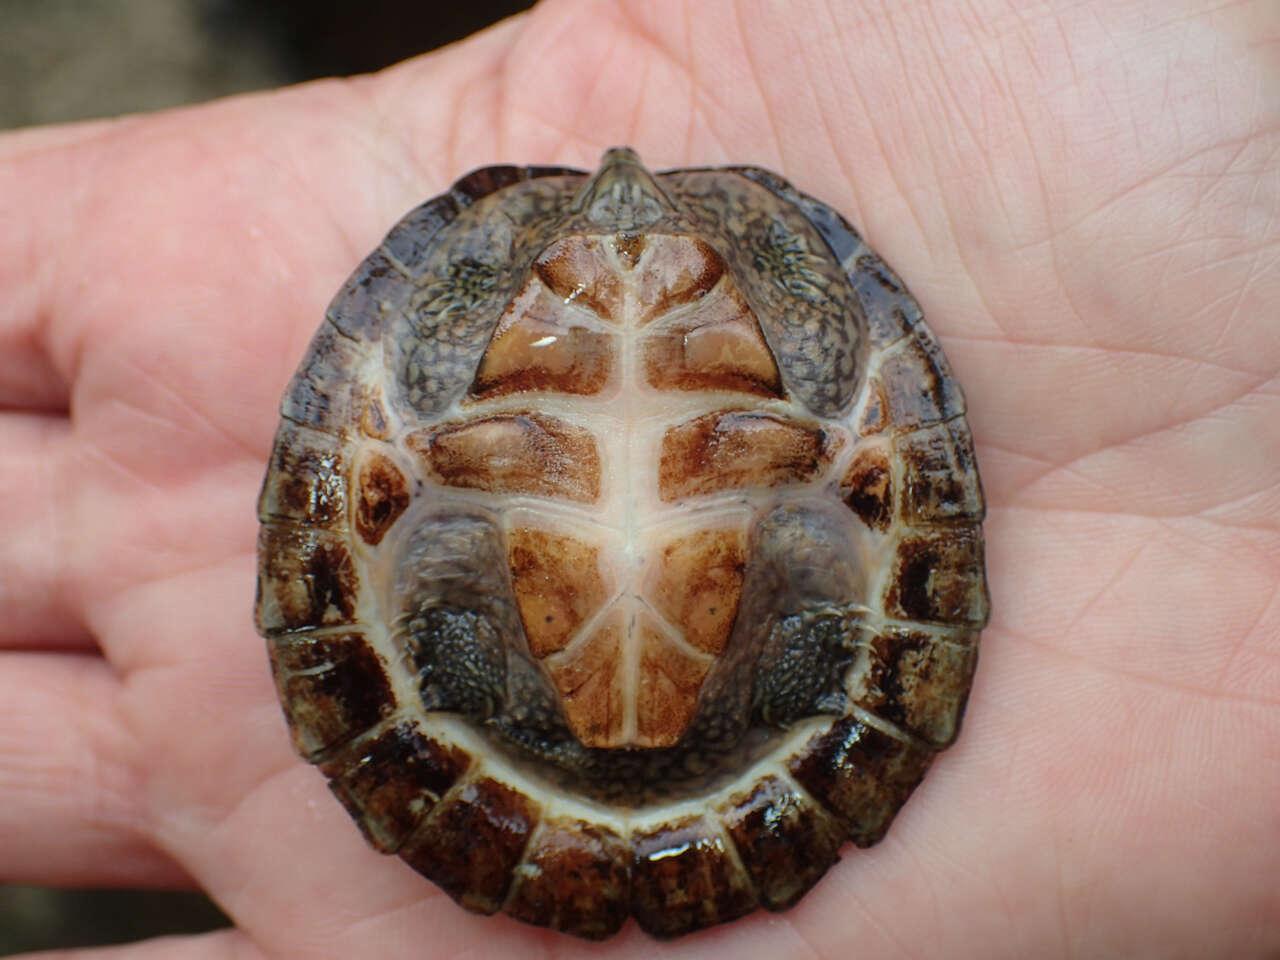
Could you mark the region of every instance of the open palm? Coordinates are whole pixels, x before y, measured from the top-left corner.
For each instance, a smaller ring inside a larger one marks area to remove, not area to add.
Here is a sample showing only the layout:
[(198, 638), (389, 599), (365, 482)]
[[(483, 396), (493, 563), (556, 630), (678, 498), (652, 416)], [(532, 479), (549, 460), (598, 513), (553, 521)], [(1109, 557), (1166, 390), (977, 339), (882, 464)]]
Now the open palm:
[(843, 211), (913, 288), (965, 388), (989, 501), (988, 560), (994, 613), (960, 741), (941, 758), (880, 846), (848, 855), (794, 911), (760, 915), (677, 942), (668, 955), (758, 957), (1271, 956), (1280, 950), (1280, 115), (1280, 11), (1266, 0), (1220, 6), (1198, 0), (1099, 0), (1095, 3), (873, 3), (548, 0), (532, 12), (456, 47), (376, 75), (136, 119), (14, 134), (0, 140), (0, 759), (0, 880), (64, 884), (200, 885), (236, 920), (236, 930), (110, 953), (130, 957), (415, 957), (646, 954), (649, 941), (632, 926), (604, 947), (463, 911), (397, 860), (370, 852), (317, 773), (292, 756), (252, 619), (254, 506), (282, 390), (334, 289), (401, 213), (476, 165), (505, 161), (593, 166), (603, 146), (632, 143), (651, 167), (734, 162), (767, 165)]

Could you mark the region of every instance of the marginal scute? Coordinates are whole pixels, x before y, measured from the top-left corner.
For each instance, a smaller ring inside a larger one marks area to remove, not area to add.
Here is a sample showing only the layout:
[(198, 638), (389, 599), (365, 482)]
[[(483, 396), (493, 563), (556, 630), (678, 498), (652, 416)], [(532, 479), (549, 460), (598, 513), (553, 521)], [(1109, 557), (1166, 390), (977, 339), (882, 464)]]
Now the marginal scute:
[[(410, 212), (391, 230), (380, 248), (373, 256), (371, 266), (383, 269), (389, 256), (408, 273), (418, 270), (429, 255), (436, 237), (441, 228), (456, 218), (460, 208), (452, 197), (445, 195), (422, 204)], [(362, 310), (349, 308), (332, 312), (356, 322), (373, 312), (366, 308)]]
[(525, 173), (520, 166), (505, 164), (488, 166), (472, 171), (454, 182), (450, 190), (450, 195), (463, 207), (468, 206), (476, 201), (507, 187), (514, 185), (525, 177)]
[(560, 818), (543, 821), (526, 850), (524, 858), (514, 872), (514, 882), (503, 911), (522, 921), (594, 940), (605, 939), (618, 931), (629, 915), (630, 899), (631, 848), (625, 839), (607, 827), (583, 820)]
[[(411, 283), (403, 268), (392, 262), (381, 247), (370, 255), (329, 304), (326, 315), (331, 324), (344, 336), (354, 341), (376, 343), (382, 334), (385, 317), (403, 304), (409, 293)], [(419, 211), (429, 208), (433, 216), (441, 211), (441, 204), (436, 200), (422, 206)], [(416, 244), (423, 242), (420, 238), (407, 241)], [(415, 232), (409, 231), (408, 237), (420, 237)], [(418, 220), (414, 212), (406, 220)]]
[(400, 852), (410, 866), (429, 878), (466, 909), (483, 914), (496, 913), (502, 907), (526, 845), (540, 817), (539, 807), (530, 798), (490, 777), (482, 777), (462, 785), (435, 808)]
[(949, 746), (957, 734), (977, 660), (976, 634), (971, 630), (962, 628), (939, 633), (906, 626), (886, 624), (878, 628), (866, 627), (859, 648), (864, 660), (853, 672), (860, 679), (851, 694), (853, 702), (876, 715), (909, 731), (939, 749)]
[(904, 336), (921, 321), (921, 311), (896, 274), (881, 258), (867, 250), (858, 255), (849, 273), (852, 286), (857, 291), (867, 317), (871, 347), (881, 350)]
[(259, 500), (258, 515), (260, 519), (283, 518), (303, 525), (341, 530), (345, 528), (347, 495), (345, 445), (334, 436), (283, 421), (277, 432), (266, 477)]
[(947, 422), (899, 436), (894, 441), (894, 450), (903, 465), (903, 513), (911, 523), (976, 521), (983, 517), (984, 501), (978, 477), (970, 433), (963, 419), (954, 419)]
[(836, 721), (826, 730), (816, 734), (787, 762), (790, 773), (805, 790), (841, 819), (849, 838), (860, 847), (870, 846), (882, 838), (893, 818), (923, 776), (933, 756), (932, 752), (892, 737), (850, 715)]
[(595, 438), (588, 430), (551, 416), (529, 413), (494, 415), (469, 422), (445, 424), (433, 431), (410, 435), (408, 445), (425, 460), (433, 475), (443, 484), (502, 494), (529, 494), (591, 503), (599, 497), (601, 486), (601, 466)]
[(908, 339), (881, 363), (880, 375), (885, 391), (887, 410), (886, 418), (892, 432), (899, 433), (947, 420), (964, 413), (964, 400), (936, 340), (926, 327), (919, 325)]
[(388, 728), (371, 740), (356, 743), (351, 749), (319, 764), (320, 768), (331, 780), (330, 787), (360, 826), (370, 843), (385, 852), (397, 852), (414, 829), (470, 766), (470, 760), (462, 750), (424, 734), (413, 721), (403, 721)]
[(353, 411), (357, 408), (354, 395), (358, 388), (348, 378), (347, 371), (360, 367), (365, 355), (363, 348), (341, 333), (330, 323), (325, 323), (315, 335), (301, 364), (287, 388), (281, 406), (281, 416), (289, 421), (341, 436), (348, 436), (352, 430), (354, 421)]
[(280, 699), (291, 704), (288, 720), (295, 749), (305, 758), (313, 761), (326, 751), (373, 727), (390, 716), (398, 708), (384, 661), (370, 644), (362, 631), (351, 631), (319, 635), (297, 634), (275, 637), (268, 645), (273, 673)]
[(776, 776), (765, 776), (750, 789), (729, 798), (719, 810), (746, 870), (759, 894), (761, 905), (771, 910), (781, 910), (793, 905), (815, 884), (838, 858), (838, 851), (845, 838), (842, 824), (800, 790)]
[(988, 604), (984, 567), (983, 544), (980, 529), (975, 525), (956, 525), (938, 529), (913, 530), (903, 536), (897, 547), (890, 580), (884, 596), (884, 606), (889, 615), (911, 620), (944, 623), (984, 625), (987, 619)]
[(256, 618), (259, 631), (265, 635), (314, 627), (337, 626), (355, 623), (361, 583), (347, 539), (323, 530), (305, 528), (271, 520), (261, 525), (258, 546), (259, 568)]
[(632, 908), (639, 925), (653, 936), (667, 938), (737, 918), (757, 908), (758, 902), (749, 880), (730, 851), (728, 839), (707, 818), (690, 818), (633, 834), (632, 842), (635, 853)]

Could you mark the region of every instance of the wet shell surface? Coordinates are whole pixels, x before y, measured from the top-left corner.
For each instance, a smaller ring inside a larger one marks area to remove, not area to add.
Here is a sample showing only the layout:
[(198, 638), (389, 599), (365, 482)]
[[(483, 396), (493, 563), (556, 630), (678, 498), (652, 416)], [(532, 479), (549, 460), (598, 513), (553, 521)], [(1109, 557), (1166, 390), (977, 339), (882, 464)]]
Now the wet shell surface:
[(373, 847), (399, 856), (470, 911), (499, 913), (587, 938), (608, 938), (631, 916), (652, 936), (670, 937), (798, 901), (837, 859), (841, 845), (877, 843), (938, 752), (956, 737), (988, 611), (981, 524), (985, 510), (962, 395), (914, 299), (838, 213), (761, 168), (741, 167), (647, 172), (631, 149), (612, 148), (595, 174), (557, 167), (488, 166), (406, 215), (334, 298), (286, 394), (261, 498), (257, 615), (295, 746), (320, 768)]

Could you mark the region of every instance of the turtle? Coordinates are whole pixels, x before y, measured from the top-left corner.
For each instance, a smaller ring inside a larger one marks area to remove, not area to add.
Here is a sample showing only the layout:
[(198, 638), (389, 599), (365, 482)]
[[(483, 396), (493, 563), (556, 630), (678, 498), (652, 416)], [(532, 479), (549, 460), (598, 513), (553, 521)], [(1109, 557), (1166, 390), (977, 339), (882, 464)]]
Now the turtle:
[(296, 752), (318, 767), (374, 849), (399, 856), (469, 911), (510, 916), (589, 940), (609, 938), (632, 916), (647, 934), (665, 939), (798, 901), (837, 860), (844, 844), (874, 845), (960, 725), (989, 608), (982, 531), (985, 508), (963, 396), (915, 299), (839, 213), (759, 166), (685, 168), (650, 174), (630, 147), (611, 148), (595, 172), (557, 166), (484, 166), (404, 216), (337, 293), (286, 392), (260, 498), (256, 616)]

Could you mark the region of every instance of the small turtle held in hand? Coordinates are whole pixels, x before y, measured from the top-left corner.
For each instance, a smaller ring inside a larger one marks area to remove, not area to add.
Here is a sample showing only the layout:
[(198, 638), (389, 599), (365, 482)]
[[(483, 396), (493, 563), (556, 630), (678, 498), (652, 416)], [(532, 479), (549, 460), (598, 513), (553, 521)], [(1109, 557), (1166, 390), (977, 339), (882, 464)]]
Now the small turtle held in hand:
[(913, 298), (840, 215), (761, 168), (686, 169), (651, 175), (628, 148), (613, 148), (593, 175), (569, 168), (496, 166), (477, 170), (403, 219), (339, 292), (287, 392), (262, 495), (257, 618), (297, 750), (320, 768), (375, 848), (397, 854), (471, 911), (506, 914), (590, 939), (611, 936), (630, 915), (650, 934), (667, 938), (798, 900), (836, 860), (842, 843), (875, 844), (960, 722), (988, 609), (981, 528), (984, 505), (961, 393)]

